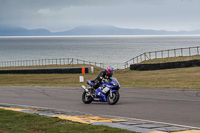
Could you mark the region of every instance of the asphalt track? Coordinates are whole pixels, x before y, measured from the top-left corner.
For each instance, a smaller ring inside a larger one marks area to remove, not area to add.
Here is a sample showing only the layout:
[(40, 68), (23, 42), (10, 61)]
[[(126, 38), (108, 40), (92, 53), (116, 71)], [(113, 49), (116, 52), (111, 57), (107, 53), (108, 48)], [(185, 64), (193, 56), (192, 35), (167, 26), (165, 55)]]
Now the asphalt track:
[(63, 110), (78, 111), (100, 115), (109, 115), (122, 117), (133, 118), (155, 121), (162, 122), (170, 123), (189, 126), (196, 127), (200, 127), (200, 90), (175, 89), (151, 88), (120, 88), (120, 98), (119, 102), (115, 105), (108, 105), (107, 103), (95, 102), (88, 105), (84, 104), (81, 100), (81, 96), (83, 91), (80, 87), (10, 87), (0, 86), (0, 103), (16, 104), (21, 105), (37, 106), (41, 107), (54, 108)]

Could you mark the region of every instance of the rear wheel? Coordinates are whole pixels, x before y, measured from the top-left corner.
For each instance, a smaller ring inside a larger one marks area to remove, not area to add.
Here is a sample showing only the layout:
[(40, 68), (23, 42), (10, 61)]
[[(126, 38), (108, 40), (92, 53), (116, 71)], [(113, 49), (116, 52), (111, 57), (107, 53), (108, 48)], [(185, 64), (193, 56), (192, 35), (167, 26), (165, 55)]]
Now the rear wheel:
[(112, 97), (110, 97), (110, 93), (108, 96), (107, 94), (107, 100), (108, 104), (113, 105), (117, 103), (120, 97), (120, 95), (118, 91), (116, 91), (112, 93)]
[(82, 95), (82, 101), (86, 104), (90, 104), (92, 102), (92, 98), (91, 95), (87, 94), (85, 90)]

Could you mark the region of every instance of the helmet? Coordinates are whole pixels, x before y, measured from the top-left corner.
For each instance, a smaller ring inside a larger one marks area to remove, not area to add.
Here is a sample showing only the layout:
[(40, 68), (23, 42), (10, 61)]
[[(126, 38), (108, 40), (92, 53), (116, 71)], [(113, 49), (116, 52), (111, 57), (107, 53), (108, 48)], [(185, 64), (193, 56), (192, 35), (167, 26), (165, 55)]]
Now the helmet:
[(113, 68), (109, 66), (108, 67), (106, 70), (108, 76), (111, 77), (112, 77), (112, 76), (114, 72), (114, 68)]

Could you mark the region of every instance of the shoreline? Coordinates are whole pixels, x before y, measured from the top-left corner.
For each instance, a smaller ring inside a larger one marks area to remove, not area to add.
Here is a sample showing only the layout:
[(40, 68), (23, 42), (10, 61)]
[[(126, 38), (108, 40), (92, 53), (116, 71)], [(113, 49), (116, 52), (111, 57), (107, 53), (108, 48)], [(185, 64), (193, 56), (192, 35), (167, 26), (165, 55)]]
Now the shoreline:
[(76, 37), (74, 38), (79, 37), (87, 37), (85, 38), (90, 37), (200, 37), (200, 34), (185, 34), (183, 35), (71, 35), (55, 36), (0, 36), (0, 38), (51, 38), (49, 37), (53, 38), (51, 37), (56, 38), (65, 38)]

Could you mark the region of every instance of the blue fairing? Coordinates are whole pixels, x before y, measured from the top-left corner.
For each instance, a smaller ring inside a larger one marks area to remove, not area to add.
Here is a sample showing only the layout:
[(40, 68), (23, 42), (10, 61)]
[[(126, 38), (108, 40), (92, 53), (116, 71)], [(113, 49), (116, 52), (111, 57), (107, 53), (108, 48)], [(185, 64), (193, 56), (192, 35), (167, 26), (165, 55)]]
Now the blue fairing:
[[(102, 92), (101, 88), (98, 88), (95, 93), (95, 95), (96, 97), (92, 99), (95, 101), (101, 101), (106, 102), (106, 97), (104, 93)], [(99, 100), (95, 100), (95, 98), (99, 98)]]
[[(106, 97), (110, 92), (111, 89), (112, 91), (113, 92), (118, 91), (120, 88), (120, 86), (116, 78), (112, 77), (108, 82), (104, 81), (101, 82), (100, 87), (96, 90), (95, 95), (95, 97), (93, 97), (93, 101), (99, 101), (106, 102), (107, 100), (106, 101)], [(86, 81), (88, 82), (88, 84), (92, 87), (93, 85), (93, 81), (91, 80)], [(109, 90), (105, 93), (102, 91), (105, 87), (109, 88)]]
[(104, 82), (106, 81), (102, 82), (102, 86), (103, 85), (113, 90), (119, 90), (120, 88), (120, 86), (116, 78), (112, 77), (110, 81), (111, 82)]

